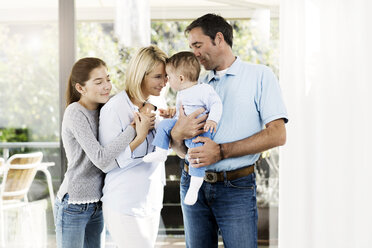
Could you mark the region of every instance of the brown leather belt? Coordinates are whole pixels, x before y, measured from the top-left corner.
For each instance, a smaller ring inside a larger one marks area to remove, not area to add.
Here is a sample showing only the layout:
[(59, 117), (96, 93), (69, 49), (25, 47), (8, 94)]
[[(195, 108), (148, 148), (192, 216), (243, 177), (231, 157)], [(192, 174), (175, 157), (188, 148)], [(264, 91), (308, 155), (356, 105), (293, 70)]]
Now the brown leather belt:
[[(243, 177), (247, 176), (253, 173), (254, 171), (254, 165), (250, 165), (239, 169), (230, 171), (226, 171), (226, 176), (228, 181), (234, 180)], [(224, 180), (224, 172), (217, 172), (207, 171), (205, 172), (204, 181), (205, 181), (209, 183), (223, 182)], [(185, 162), (184, 164), (184, 169), (188, 174), (189, 168), (189, 167)]]

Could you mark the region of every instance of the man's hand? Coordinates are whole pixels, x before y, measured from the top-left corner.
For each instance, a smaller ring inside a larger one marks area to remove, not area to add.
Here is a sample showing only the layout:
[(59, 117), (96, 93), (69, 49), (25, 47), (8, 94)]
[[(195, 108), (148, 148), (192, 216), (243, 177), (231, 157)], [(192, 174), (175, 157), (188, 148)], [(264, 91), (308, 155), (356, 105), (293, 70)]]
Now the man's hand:
[(206, 110), (204, 108), (200, 108), (195, 111), (189, 115), (187, 117), (185, 114), (182, 105), (180, 105), (179, 113), (179, 117), (176, 123), (171, 132), (172, 139), (178, 141), (191, 138), (196, 136), (199, 135), (204, 132), (203, 127), (204, 129), (205, 120), (207, 119), (208, 115), (204, 115), (200, 117), (196, 118)]
[(197, 118), (200, 114), (204, 112), (204, 108), (201, 108), (186, 116), (183, 109), (182, 103), (180, 103), (179, 116), (177, 121), (171, 132), (171, 145), (172, 149), (176, 152), (179, 157), (184, 158), (187, 152), (187, 148), (184, 144), (184, 139), (191, 138), (204, 132), (203, 130), (204, 122), (208, 116), (204, 115), (198, 118)]
[(201, 142), (205, 144), (204, 145), (199, 147), (191, 148), (188, 151), (189, 162), (191, 163), (193, 167), (197, 168), (210, 165), (211, 164), (215, 163), (221, 160), (220, 146), (208, 137), (201, 137), (199, 136), (192, 141), (195, 143)]

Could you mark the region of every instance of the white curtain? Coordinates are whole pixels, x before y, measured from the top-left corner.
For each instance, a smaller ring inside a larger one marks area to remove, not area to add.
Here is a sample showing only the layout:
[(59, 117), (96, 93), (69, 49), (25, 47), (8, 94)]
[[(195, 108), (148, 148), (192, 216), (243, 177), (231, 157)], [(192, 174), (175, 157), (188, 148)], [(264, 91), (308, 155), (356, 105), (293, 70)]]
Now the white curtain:
[(287, 144), (281, 149), (280, 168), (279, 232), (279, 247), (284, 248), (329, 248), (333, 247), (346, 248), (372, 247), (372, 74), (372, 0), (280, 0), (280, 37), (281, 43), (280, 54), (280, 81), (289, 114), (289, 122), (287, 126)]
[(149, 0), (116, 0), (115, 30), (115, 34), (116, 34), (118, 38), (120, 43), (126, 46), (133, 47), (139, 47), (146, 46), (150, 45), (151, 31), (150, 11), (150, 7)]

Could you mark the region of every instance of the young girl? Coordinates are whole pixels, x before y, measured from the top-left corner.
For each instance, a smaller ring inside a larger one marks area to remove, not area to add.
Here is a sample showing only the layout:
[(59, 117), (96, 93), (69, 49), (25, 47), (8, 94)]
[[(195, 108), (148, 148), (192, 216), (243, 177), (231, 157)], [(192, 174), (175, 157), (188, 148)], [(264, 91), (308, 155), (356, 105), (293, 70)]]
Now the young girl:
[(105, 173), (118, 167), (115, 159), (122, 151), (126, 149), (135, 138), (137, 133), (141, 133), (151, 125), (150, 119), (140, 113), (134, 116), (134, 122), (121, 132), (108, 144), (104, 147), (97, 141), (98, 129), (99, 107), (108, 101), (110, 92), (112, 87), (110, 81), (105, 62), (97, 58), (82, 58), (74, 64), (68, 83), (66, 95), (67, 104), (62, 123), (62, 139), (68, 163), (68, 167), (63, 181), (57, 194), (55, 205), (55, 219), (57, 247), (64, 248), (100, 247), (100, 240), (103, 224), (102, 205), (100, 201)]

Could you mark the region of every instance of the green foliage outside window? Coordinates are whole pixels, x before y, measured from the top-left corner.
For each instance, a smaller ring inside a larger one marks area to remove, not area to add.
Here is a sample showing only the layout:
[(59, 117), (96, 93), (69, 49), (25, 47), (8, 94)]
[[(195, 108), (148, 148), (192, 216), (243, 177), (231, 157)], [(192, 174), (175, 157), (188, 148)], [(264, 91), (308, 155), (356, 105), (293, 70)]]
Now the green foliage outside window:
[(58, 86), (58, 41), (57, 24), (21, 25), (0, 24), (0, 128), (15, 128), (13, 129), (26, 128), (29, 130), (28, 135), (28, 141), (55, 141), (59, 139), (59, 101), (58, 95), (59, 91)]
[[(137, 48), (130, 48), (120, 45), (115, 37), (112, 23), (91, 23), (83, 22), (78, 24), (78, 58), (88, 56), (96, 56), (102, 58), (108, 64), (114, 87), (112, 93), (116, 93), (122, 90), (124, 86), (126, 66)], [(234, 54), (238, 55), (242, 60), (254, 63), (269, 65), (278, 76), (278, 37), (279, 33), (278, 26), (278, 19), (272, 19), (271, 24), (270, 39), (268, 43), (264, 44), (257, 38), (257, 32), (252, 24), (250, 20), (234, 20), (230, 22), (234, 29), (234, 43), (233, 48)], [(190, 50), (187, 39), (184, 34), (184, 30), (191, 21), (153, 21), (151, 25), (151, 43), (156, 45), (169, 55), (185, 50)], [(176, 93), (169, 89), (167, 96), (167, 103), (171, 106), (175, 106), (175, 97)], [(95, 32), (94, 36), (90, 35)], [(206, 72), (202, 71), (202, 74)]]
[[(0, 128), (28, 128), (28, 141), (59, 141), (59, 111), (58, 44), (57, 22), (49, 24), (37, 24), (20, 25), (0, 24)], [(113, 93), (120, 92), (124, 88), (126, 66), (136, 48), (124, 47), (118, 43), (113, 33), (113, 23), (79, 22), (77, 26), (77, 50), (76, 59), (88, 56), (98, 57), (104, 60), (108, 65), (113, 84)], [(234, 53), (243, 60), (255, 63), (261, 63), (270, 66), (278, 75), (278, 20), (274, 19), (271, 22), (271, 40), (264, 46), (256, 37), (254, 28), (249, 20), (235, 20), (230, 22), (234, 28)], [(189, 50), (187, 39), (183, 32), (190, 21), (152, 21), (151, 42), (157, 45), (169, 55), (184, 50)], [(167, 96), (168, 105), (174, 105), (175, 93), (170, 89)]]
[(0, 142), (27, 142), (28, 140), (28, 129), (24, 128), (0, 128)]

